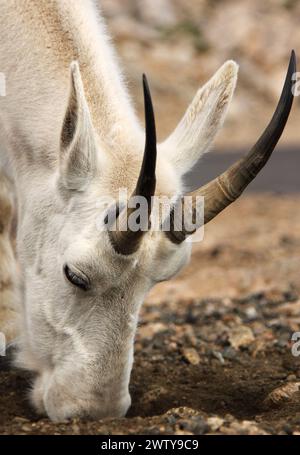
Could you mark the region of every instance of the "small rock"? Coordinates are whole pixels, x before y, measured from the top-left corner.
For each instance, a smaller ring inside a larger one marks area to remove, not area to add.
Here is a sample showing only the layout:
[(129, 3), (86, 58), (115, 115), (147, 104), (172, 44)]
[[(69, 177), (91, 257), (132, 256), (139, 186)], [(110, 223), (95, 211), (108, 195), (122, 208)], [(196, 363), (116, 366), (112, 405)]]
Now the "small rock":
[(283, 426), (283, 430), (286, 434), (291, 435), (293, 434), (293, 430), (291, 426), (292, 425), (286, 424)]
[(230, 414), (226, 414), (225, 417), (226, 422), (230, 422), (229, 423), (236, 421), (235, 420), (234, 416)]
[(26, 424), (25, 424), (21, 426), (21, 430), (27, 433), (30, 432), (31, 432), (32, 429), (30, 425)]
[(221, 352), (217, 351), (212, 351), (212, 355), (217, 359), (219, 360), (221, 364), (224, 364), (225, 362), (224, 358)]
[(143, 345), (139, 342), (135, 342), (135, 351), (142, 351), (143, 347)]
[(169, 328), (164, 324), (159, 322), (155, 322), (153, 323), (149, 323), (139, 327), (139, 334), (140, 338), (144, 338), (151, 339), (155, 334), (166, 331)]
[(248, 307), (247, 309), (246, 307), (245, 313), (248, 320), (252, 320), (251, 321), (256, 319), (258, 315), (257, 311), (255, 307)]
[(291, 400), (296, 393), (299, 392), (300, 384), (300, 382), (295, 382), (293, 383), (288, 383), (281, 386), (277, 388), (270, 392), (266, 398), (265, 397), (264, 404), (266, 406), (275, 405), (279, 405), (288, 401)]
[(230, 434), (252, 435), (267, 435), (267, 432), (266, 432), (261, 428), (251, 421), (243, 420), (245, 421), (238, 422), (240, 421), (236, 421), (231, 424), (230, 428), (233, 433)]
[(277, 311), (278, 311), (279, 314), (283, 314), (286, 316), (291, 316), (289, 317), (295, 316), (295, 317), (299, 315), (300, 311), (300, 300), (296, 301), (298, 302), (286, 303), (284, 304), (279, 307)]
[(193, 365), (198, 365), (200, 362), (200, 358), (197, 352), (194, 348), (185, 348), (183, 351), (183, 356), (185, 360), (189, 363)]
[(200, 435), (207, 433), (210, 429), (209, 425), (206, 422), (202, 416), (192, 416), (192, 417), (186, 420), (181, 421), (179, 425), (180, 430), (191, 432), (191, 434)]
[(174, 425), (177, 421), (176, 417), (172, 415), (168, 416), (167, 417), (167, 422), (172, 425)]
[(210, 428), (213, 432), (218, 430), (223, 424), (224, 423), (224, 419), (220, 417), (212, 417), (208, 418), (207, 422)]
[(232, 347), (236, 349), (238, 349), (241, 347), (245, 347), (250, 345), (255, 339), (255, 338), (252, 331), (249, 327), (240, 325), (242, 326), (237, 326), (230, 330), (229, 335), (229, 341)]
[(223, 358), (230, 360), (232, 360), (236, 358), (237, 356), (237, 351), (230, 346), (229, 346), (225, 348), (222, 353)]
[(177, 343), (175, 342), (170, 342), (167, 346), (167, 351), (170, 352), (176, 352), (178, 348)]
[(174, 435), (182, 436), (184, 435), (188, 435), (186, 436), (190, 435), (193, 435), (193, 433), (186, 431), (180, 430), (178, 430), (174, 432)]
[(72, 433), (78, 435), (80, 434), (80, 428), (78, 424), (77, 423), (73, 423), (72, 428)]

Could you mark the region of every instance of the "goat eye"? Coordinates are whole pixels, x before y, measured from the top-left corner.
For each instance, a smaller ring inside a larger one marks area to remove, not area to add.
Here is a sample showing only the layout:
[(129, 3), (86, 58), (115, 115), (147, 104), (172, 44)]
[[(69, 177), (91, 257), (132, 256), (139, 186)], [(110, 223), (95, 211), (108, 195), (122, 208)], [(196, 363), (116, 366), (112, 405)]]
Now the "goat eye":
[(73, 285), (85, 291), (89, 290), (90, 284), (90, 283), (87, 277), (83, 278), (85, 277), (80, 276), (72, 271), (68, 266), (69, 265), (65, 265), (64, 268), (64, 273), (68, 281)]

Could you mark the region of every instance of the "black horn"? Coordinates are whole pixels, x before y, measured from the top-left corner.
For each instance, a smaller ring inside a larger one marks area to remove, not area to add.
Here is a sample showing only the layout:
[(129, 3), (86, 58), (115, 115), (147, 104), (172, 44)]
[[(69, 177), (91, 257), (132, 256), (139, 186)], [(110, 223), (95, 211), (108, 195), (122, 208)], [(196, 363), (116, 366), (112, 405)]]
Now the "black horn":
[(118, 219), (118, 227), (114, 230), (109, 230), (111, 241), (116, 251), (121, 254), (128, 255), (134, 253), (138, 248), (143, 236), (149, 227), (152, 204), (152, 197), (155, 193), (156, 183), (156, 170), (157, 148), (155, 120), (154, 111), (149, 87), (147, 79), (143, 74), (144, 109), (145, 109), (145, 126), (146, 134), (144, 154), (141, 168), (136, 187), (131, 197), (139, 196), (144, 198), (147, 202), (148, 211), (147, 215), (140, 220), (140, 228), (136, 231), (131, 231), (128, 226), (128, 220), (130, 216), (136, 209), (127, 206), (120, 213)]

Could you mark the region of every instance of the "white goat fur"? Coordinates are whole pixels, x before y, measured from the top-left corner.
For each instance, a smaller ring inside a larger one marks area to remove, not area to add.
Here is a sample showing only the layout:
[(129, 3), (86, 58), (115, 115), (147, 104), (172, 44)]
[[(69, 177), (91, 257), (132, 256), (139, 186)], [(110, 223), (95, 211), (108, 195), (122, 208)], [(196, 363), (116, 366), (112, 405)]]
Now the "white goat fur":
[[(17, 251), (21, 272), (19, 291), (22, 327), (17, 337), (19, 350), (17, 364), (36, 373), (30, 398), (36, 410), (57, 421), (76, 416), (102, 417), (124, 415), (130, 404), (128, 388), (133, 356), (133, 342), (140, 306), (146, 294), (155, 283), (170, 278), (180, 270), (189, 259), (191, 244), (184, 242), (178, 246), (171, 243), (163, 233), (150, 232), (145, 235), (139, 251), (130, 256), (121, 256), (113, 250), (106, 232), (99, 232), (95, 229), (97, 200), (104, 195), (116, 196), (119, 188), (127, 188), (129, 195), (135, 186), (143, 155), (144, 135), (128, 96), (119, 67), (97, 8), (92, 0), (6, 0), (0, 2), (0, 70), (6, 75), (7, 95), (0, 99), (0, 140), (2, 165), (14, 181), (18, 208)], [(158, 145), (157, 195), (175, 196), (183, 191), (182, 177), (209, 147), (222, 124), (236, 84), (237, 65), (229, 60), (198, 93), (175, 132), (163, 143)], [(65, 147), (60, 139), (67, 108), (71, 111), (74, 100), (81, 107), (72, 143)], [(62, 274), (65, 263), (86, 273), (92, 282), (92, 292), (85, 293), (71, 285)], [(1, 242), (8, 243), (8, 235), (0, 232), (0, 254), (4, 255)], [(11, 304), (11, 293), (0, 301), (2, 308)], [(0, 256), (0, 272), (5, 273), (5, 258)], [(4, 330), (4, 321), (0, 322), (0, 330)]]

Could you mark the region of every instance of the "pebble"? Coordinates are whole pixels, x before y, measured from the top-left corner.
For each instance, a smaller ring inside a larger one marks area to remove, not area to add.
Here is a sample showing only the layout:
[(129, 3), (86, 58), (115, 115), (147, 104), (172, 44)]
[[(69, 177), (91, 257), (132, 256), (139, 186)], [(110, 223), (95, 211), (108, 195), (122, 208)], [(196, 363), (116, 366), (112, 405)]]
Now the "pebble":
[(200, 362), (200, 358), (197, 352), (194, 348), (186, 348), (184, 349), (183, 350), (183, 356), (185, 360), (189, 363), (193, 365), (198, 365)]
[(267, 433), (256, 425), (256, 424), (250, 421), (245, 420), (240, 422), (238, 421), (233, 422), (227, 432), (227, 434), (235, 434), (254, 435), (266, 435)]
[(178, 348), (178, 346), (176, 342), (170, 342), (167, 346), (167, 351), (170, 352), (176, 352)]
[(268, 394), (264, 401), (264, 405), (267, 406), (275, 405), (279, 405), (286, 402), (291, 400), (296, 393), (299, 392), (300, 388), (300, 382), (290, 382), (278, 387), (272, 391)]
[(191, 434), (200, 435), (207, 433), (210, 429), (209, 425), (208, 424), (204, 419), (202, 416), (192, 416), (192, 417), (186, 420), (181, 421), (179, 424), (180, 429), (183, 430), (191, 432)]
[(285, 424), (283, 427), (283, 430), (286, 434), (291, 435), (293, 434), (293, 430), (291, 426), (289, 424)]
[(237, 356), (237, 351), (230, 346), (229, 346), (225, 348), (222, 353), (223, 358), (230, 360), (232, 360), (236, 358)]
[(209, 426), (211, 431), (216, 431), (223, 425), (224, 421), (224, 419), (220, 417), (212, 417), (208, 418), (207, 422)]
[(254, 343), (255, 338), (252, 331), (249, 327), (241, 325), (242, 326), (237, 326), (233, 328), (229, 331), (229, 341), (232, 347), (236, 349), (238, 349), (241, 347), (245, 347), (249, 346), (253, 341)]
[(153, 336), (159, 333), (166, 331), (168, 328), (165, 324), (158, 322), (154, 322), (152, 323), (148, 323), (144, 325), (139, 327), (139, 337), (142, 338), (152, 339)]
[(72, 430), (73, 434), (75, 434), (79, 435), (80, 433), (80, 428), (78, 424), (76, 423), (75, 422), (72, 426)]
[(246, 308), (245, 312), (247, 319), (253, 321), (251, 320), (255, 320), (258, 316), (258, 315), (257, 311), (255, 307), (249, 307), (247, 308)]
[(31, 425), (25, 424), (21, 426), (21, 430), (27, 433), (32, 431), (32, 429)]
[(217, 351), (212, 351), (213, 356), (220, 361), (221, 364), (224, 364), (225, 362), (224, 358), (221, 352)]

